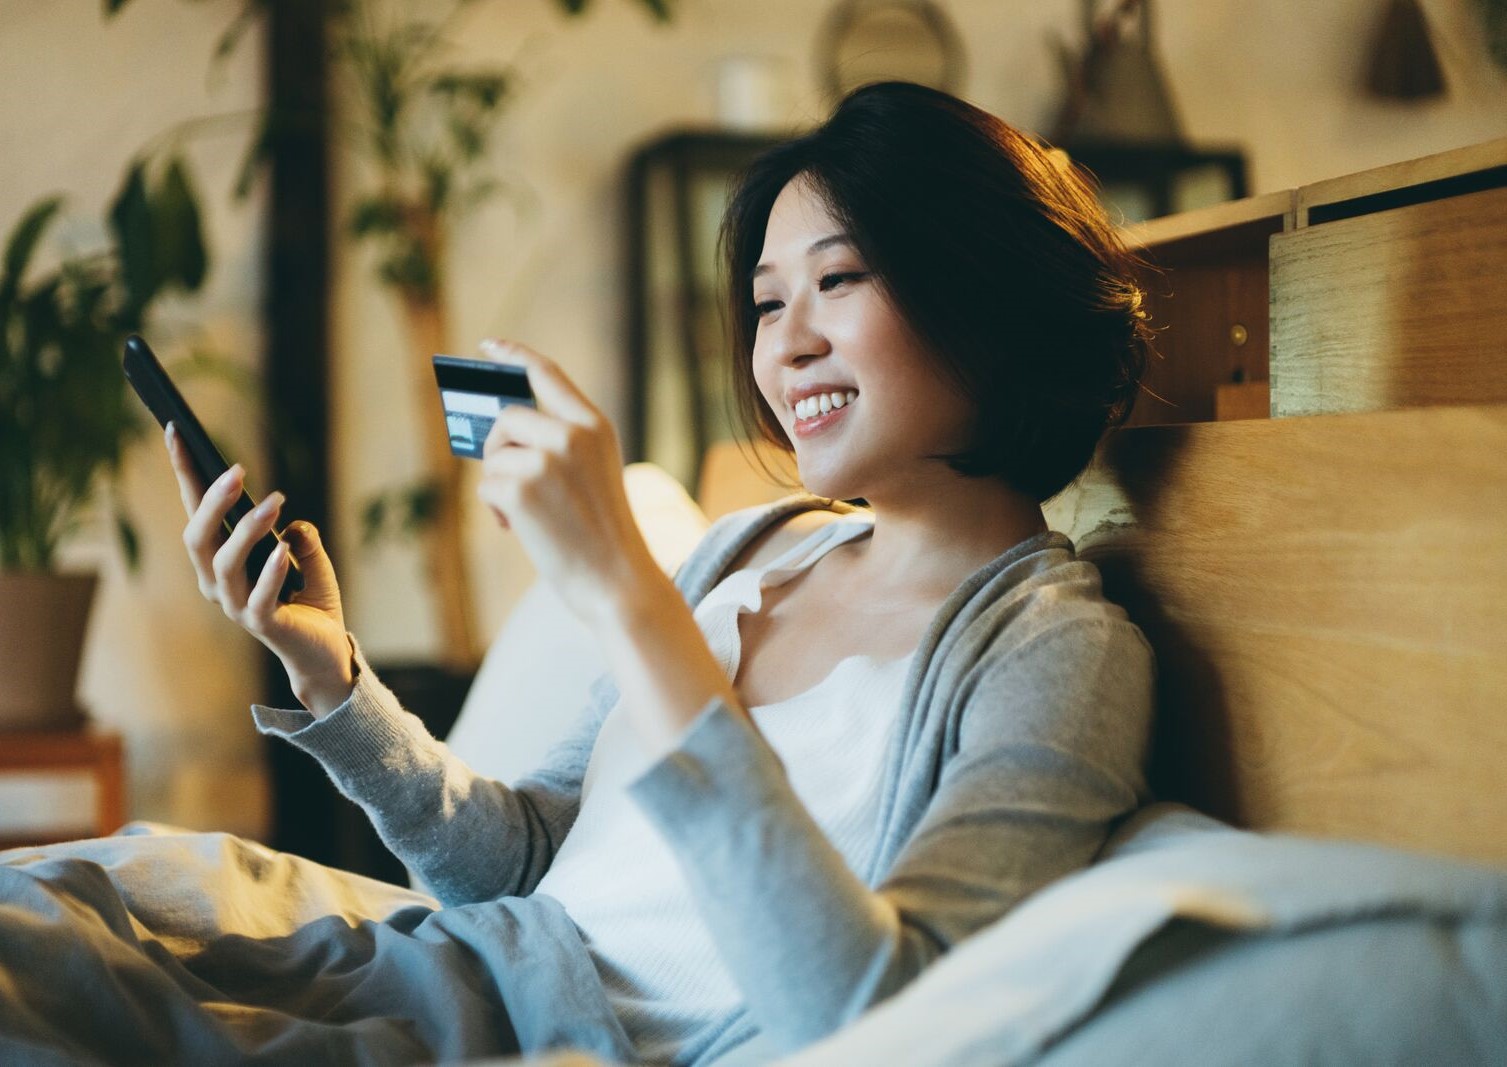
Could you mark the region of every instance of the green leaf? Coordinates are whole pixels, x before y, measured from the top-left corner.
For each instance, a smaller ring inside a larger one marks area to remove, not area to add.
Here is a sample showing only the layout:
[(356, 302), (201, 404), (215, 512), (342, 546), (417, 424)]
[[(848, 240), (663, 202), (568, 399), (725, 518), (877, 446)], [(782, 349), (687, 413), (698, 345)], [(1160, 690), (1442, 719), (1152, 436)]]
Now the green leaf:
[(479, 110), (488, 111), (494, 109), (503, 99), (509, 89), (509, 78), (506, 72), (498, 70), (465, 72), (448, 71), (437, 76), (430, 82), (429, 89), (433, 93), (474, 104)]
[(362, 546), (369, 549), (385, 541), (401, 542), (420, 533), (434, 522), (439, 510), (441, 488), (435, 479), (422, 479), (411, 483), (374, 494), (363, 503), (361, 514)]
[(403, 215), (401, 205), (393, 198), (381, 194), (360, 199), (352, 208), (348, 226), (351, 235), (358, 238), (373, 235), (395, 233), (401, 228)]
[(405, 513), (402, 519), (402, 531), (410, 535), (418, 532), (433, 522), (438, 514), (441, 497), (440, 485), (434, 479), (427, 479), (410, 486), (402, 496), (405, 507)]
[(672, 18), (671, 0), (640, 0), (660, 22), (669, 22)]
[(195, 291), (202, 285), (208, 269), (208, 257), (203, 238), (199, 203), (183, 159), (175, 156), (169, 164), (152, 206), (154, 266), (157, 285), (175, 283), (188, 291)]
[(233, 192), (235, 200), (244, 201), (250, 194), (258, 170), (271, 159), (273, 138), (272, 122), (270, 112), (264, 111), (258, 121), (258, 128), (247, 146), (245, 153), (239, 166)]
[(118, 507), (114, 513), (115, 528), (128, 571), (135, 572), (139, 569), (141, 554), (139, 534), (132, 519)]
[(385, 495), (377, 494), (370, 498), (363, 507), (361, 516), (362, 542), (363, 547), (369, 548), (374, 546), (382, 540), (385, 532), (386, 500)]
[(121, 317), (129, 328), (139, 324), (142, 311), (155, 295), (159, 285), (156, 270), (152, 209), (147, 190), (144, 161), (138, 160), (131, 166), (110, 210), (110, 223), (115, 235), (121, 270), (121, 279), (125, 292)]
[(463, 195), (457, 197), (454, 202), (456, 212), (464, 212), (494, 197), (505, 190), (506, 186), (498, 178), (486, 177), (476, 181), (466, 188)]
[(453, 169), (440, 160), (433, 159), (426, 162), (422, 167), (429, 211), (436, 217), (442, 216), (448, 202), (452, 183)]
[(476, 125), (458, 118), (452, 118), (448, 124), (449, 131), (458, 155), (465, 161), (473, 161), (481, 156), (484, 146), (484, 135)]
[(258, 0), (245, 0), (239, 13), (217, 42), (213, 58), (217, 63), (228, 57), (235, 49), (246, 32), (255, 20), (258, 13), (259, 4)]
[(436, 284), (436, 265), (430, 263), (423, 250), (416, 241), (404, 240), (380, 263), (378, 269), (379, 277), (386, 283), (406, 292), (427, 296), (433, 294)]
[[(53, 196), (42, 200), (29, 209), (12, 232), (6, 244), (3, 260), (3, 271), (0, 275), (0, 315), (6, 315), (19, 289), (22, 277), (46, 227), (64, 202), (62, 196)], [(0, 329), (4, 328), (5, 322), (0, 318)]]

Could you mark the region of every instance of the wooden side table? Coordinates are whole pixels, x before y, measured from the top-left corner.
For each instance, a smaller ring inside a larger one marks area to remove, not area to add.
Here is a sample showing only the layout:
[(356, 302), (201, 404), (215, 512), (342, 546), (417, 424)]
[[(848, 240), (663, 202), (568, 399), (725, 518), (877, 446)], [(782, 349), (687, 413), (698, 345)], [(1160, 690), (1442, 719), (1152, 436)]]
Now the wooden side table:
[(104, 836), (117, 830), (125, 821), (123, 746), (119, 733), (85, 727), (77, 730), (0, 732), (0, 774), (20, 772), (85, 772), (94, 780), (96, 792), (93, 826), (76, 829), (76, 833), (49, 831), (42, 835), (28, 835), (22, 840), (0, 839), (0, 847), (41, 844), (84, 836)]

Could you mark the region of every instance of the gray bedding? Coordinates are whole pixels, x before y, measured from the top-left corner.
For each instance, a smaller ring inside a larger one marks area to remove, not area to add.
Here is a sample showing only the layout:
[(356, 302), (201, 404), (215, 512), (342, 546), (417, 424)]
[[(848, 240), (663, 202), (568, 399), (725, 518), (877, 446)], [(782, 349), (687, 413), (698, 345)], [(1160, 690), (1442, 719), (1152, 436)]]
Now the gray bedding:
[[(944, 958), (912, 985), (836, 1035), (780, 1062), (792, 1067), (893, 1063), (922, 1067), (1056, 1067), (1333, 1064), (1507, 1063), (1507, 872), (1395, 849), (1238, 832), (1174, 805), (1155, 805), (1130, 820), (1095, 865), (1048, 888)], [(267, 1063), (384, 1064), (502, 1058), (517, 1050), (581, 1048), (594, 1055), (549, 1058), (549, 1067), (626, 1062), (627, 1047), (564, 911), (545, 896), (439, 909), (430, 897), (319, 866), (228, 835), (171, 833), (137, 823), (133, 835), (0, 854), (0, 1064)], [(778, 1058), (753, 1043), (733, 1053), (740, 1065)]]
[(626, 1045), (572, 924), (549, 898), (516, 898), (443, 910), (428, 896), (328, 868), (225, 834), (175, 832), (148, 824), (134, 824), (116, 837), (0, 853), (0, 1064), (302, 1063), (383, 1065), (456, 1060), (533, 1049), (578, 1046), (611, 1058), (622, 1058)]

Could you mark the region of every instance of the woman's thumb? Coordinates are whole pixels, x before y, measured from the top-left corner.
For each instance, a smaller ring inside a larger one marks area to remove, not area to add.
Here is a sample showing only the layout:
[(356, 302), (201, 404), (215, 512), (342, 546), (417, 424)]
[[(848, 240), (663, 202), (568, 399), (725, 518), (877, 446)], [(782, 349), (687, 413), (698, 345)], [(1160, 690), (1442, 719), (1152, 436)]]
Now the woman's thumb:
[(310, 592), (319, 589), (334, 589), (334, 570), (316, 527), (305, 520), (296, 520), (283, 531), (283, 536), (305, 579), (305, 588)]
[(288, 526), (283, 533), (283, 537), (288, 543), (294, 557), (301, 565), (318, 557), (322, 552), (322, 543), (316, 527), (304, 520), (298, 520)]

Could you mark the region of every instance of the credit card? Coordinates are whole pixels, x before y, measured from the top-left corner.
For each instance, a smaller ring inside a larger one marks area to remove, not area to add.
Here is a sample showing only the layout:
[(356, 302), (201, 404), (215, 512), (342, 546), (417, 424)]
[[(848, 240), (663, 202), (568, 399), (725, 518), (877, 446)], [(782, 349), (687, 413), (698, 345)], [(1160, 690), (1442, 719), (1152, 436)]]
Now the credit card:
[(433, 361), (436, 379), (445, 415), (451, 450), (457, 456), (476, 459), (482, 458), (484, 443), (498, 414), (508, 405), (521, 403), (533, 408), (535, 404), (525, 368), (518, 365), (435, 354)]

